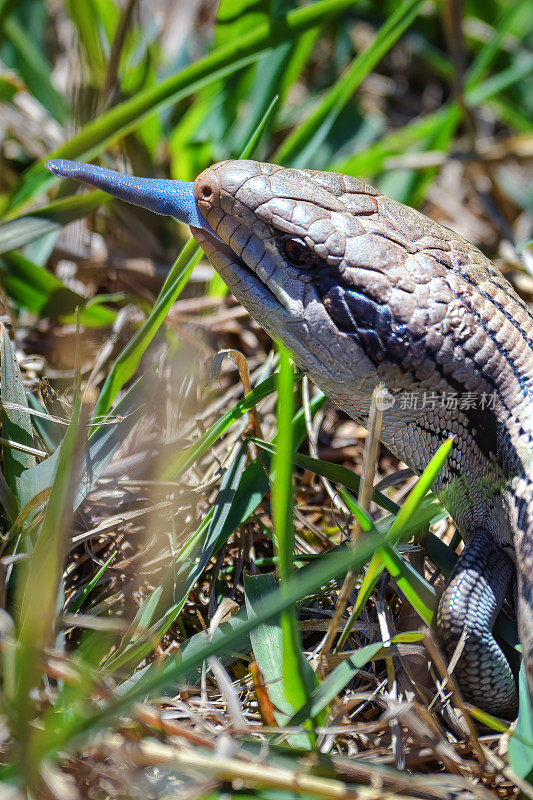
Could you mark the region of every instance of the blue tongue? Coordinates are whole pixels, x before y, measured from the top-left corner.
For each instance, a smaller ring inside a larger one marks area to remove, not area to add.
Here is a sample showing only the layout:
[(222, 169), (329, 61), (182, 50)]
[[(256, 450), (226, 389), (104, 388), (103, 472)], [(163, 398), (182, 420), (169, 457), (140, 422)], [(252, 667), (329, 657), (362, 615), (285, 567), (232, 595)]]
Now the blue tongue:
[(89, 184), (125, 201), (145, 208), (159, 214), (172, 216), (191, 226), (204, 229), (216, 236), (202, 214), (194, 198), (193, 182), (134, 177), (106, 168), (66, 159), (54, 159), (46, 162), (45, 167), (59, 177), (75, 179)]

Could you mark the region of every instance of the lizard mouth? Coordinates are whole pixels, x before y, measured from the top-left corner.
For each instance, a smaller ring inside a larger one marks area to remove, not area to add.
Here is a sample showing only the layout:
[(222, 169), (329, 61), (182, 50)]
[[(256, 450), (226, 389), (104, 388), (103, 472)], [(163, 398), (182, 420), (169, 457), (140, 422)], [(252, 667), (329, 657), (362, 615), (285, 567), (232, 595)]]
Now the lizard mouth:
[(286, 310), (276, 295), (268, 285), (260, 276), (257, 271), (233, 250), (230, 245), (223, 241), (219, 236), (215, 236), (205, 229), (191, 226), (191, 230), (196, 241), (201, 245), (209, 260), (231, 291), (241, 303), (247, 307), (253, 307), (255, 314), (258, 306), (262, 307), (265, 315), (276, 314), (286, 314)]

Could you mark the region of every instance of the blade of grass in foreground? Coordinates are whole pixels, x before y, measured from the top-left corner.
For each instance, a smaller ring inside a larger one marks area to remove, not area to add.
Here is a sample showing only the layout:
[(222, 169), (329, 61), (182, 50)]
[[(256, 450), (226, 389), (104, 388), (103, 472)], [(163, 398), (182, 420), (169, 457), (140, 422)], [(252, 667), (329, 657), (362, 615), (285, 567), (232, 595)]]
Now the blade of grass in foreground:
[[(0, 324), (1, 352), (1, 403), (27, 408), (27, 397), (20, 370), (11, 341), (4, 326)], [(25, 470), (34, 466), (36, 462), (35, 456), (4, 443), (3, 450), (3, 466), (4, 474), (7, 484), (20, 504), (20, 480)], [(29, 415), (12, 408), (8, 409), (2, 405), (1, 418), (3, 438), (31, 448), (34, 446), (32, 421)]]
[[(67, 105), (65, 99), (54, 87), (50, 79), (51, 68), (45, 57), (43, 52), (35, 40), (35, 31), (28, 29), (15, 14), (9, 14), (3, 22), (2, 38), (13, 48), (17, 70), (23, 78), (31, 95), (41, 103), (59, 123), (64, 124), (67, 116)], [(27, 13), (23, 12), (25, 19)]]
[[(356, 651), (332, 670), (327, 676), (319, 687), (314, 691), (305, 707), (295, 714), (288, 724), (292, 726), (301, 725), (308, 715), (313, 717), (322, 712), (325, 707), (334, 700), (347, 684), (356, 676), (357, 672), (369, 662), (376, 659), (384, 657), (385, 642), (378, 641), (363, 647)], [(420, 632), (405, 632), (392, 638), (390, 644), (417, 642), (423, 638), (424, 634)]]
[[(515, 0), (515, 2), (501, 6), (501, 13), (495, 25), (491, 30), (491, 34), (480, 49), (469, 69), (466, 76), (466, 84), (467, 88), (474, 88), (481, 80), (483, 75), (489, 68), (501, 52), (502, 44), (505, 38), (512, 29), (515, 18), (522, 12), (525, 7), (529, 7), (531, 0)], [(524, 35), (528, 32), (524, 31)]]
[[(433, 614), (435, 599), (429, 587), (414, 580), (410, 572), (400, 568), (397, 555), (394, 551), (390, 542), (386, 542), (383, 547), (378, 548), (372, 559), (369, 571), (373, 577), (369, 580), (367, 575), (360, 589), (357, 600), (336, 646), (336, 651), (340, 650), (344, 644), (364, 604), (368, 598), (383, 567), (386, 562), (397, 574), (405, 582), (404, 591), (408, 588), (416, 609), (425, 621), (430, 621)], [(419, 509), (421, 504), (445, 462), (454, 441), (453, 435), (443, 443), (433, 457), (415, 485), (394, 520), (389, 531), (389, 536), (397, 542), (401, 537), (400, 531), (406, 528)]]
[[(294, 407), (294, 375), (289, 353), (281, 342), (278, 342), (279, 362), (277, 416), (277, 443), (274, 458), (274, 476), (272, 488), (272, 515), (275, 552), (278, 556), (278, 569), (282, 594), (285, 585), (294, 574), (294, 537), (293, 514), (292, 462), (293, 438), (292, 423)], [(294, 606), (283, 611), (280, 619), (282, 638), (282, 677), (285, 696), (293, 709), (298, 710), (307, 702), (310, 692), (317, 687), (317, 679), (304, 654), (296, 610)]]
[(20, 252), (12, 251), (0, 257), (0, 276), (5, 293), (19, 306), (36, 315), (63, 321), (70, 320), (77, 308), (80, 309), (80, 324), (86, 327), (103, 327), (111, 325), (116, 317), (116, 312), (101, 303), (89, 306), (86, 298), (71, 289), (57, 278), (55, 274), (31, 261)]
[(116, 549), (102, 565), (95, 575), (87, 584), (77, 597), (73, 598), (70, 602), (68, 608), (69, 613), (74, 614), (80, 609), (88, 596), (96, 585), (116, 556), (118, 551)]
[(508, 750), (511, 767), (519, 777), (527, 779), (531, 782), (533, 774), (533, 710), (530, 702), (525, 665), (522, 664), (519, 676), (519, 715), (515, 731), (511, 737)]
[(427, 625), (431, 627), (436, 609), (438, 600), (435, 588), (419, 574), (413, 566), (390, 546), (385, 546), (380, 552), (385, 566), (401, 591)]
[[(105, 664), (105, 669), (118, 670), (135, 665), (153, 650), (154, 642), (159, 639), (178, 615), (190, 592), (201, 576), (209, 560), (235, 530), (243, 524), (255, 510), (268, 491), (269, 485), (264, 465), (252, 460), (243, 472), (236, 488), (231, 486), (235, 481), (229, 469), (224, 479), (217, 499), (193, 536), (177, 555), (176, 560), (162, 578), (154, 593), (160, 599), (156, 602), (149, 598), (154, 614), (149, 623), (150, 629), (144, 632), (144, 639), (137, 645), (126, 649), (123, 657), (115, 653)], [(242, 401), (237, 414), (232, 410), (201, 438), (199, 442), (187, 451), (189, 464), (197, 458), (240, 416), (246, 413), (247, 402), (254, 404), (262, 398), (254, 393), (264, 385), (262, 384)], [(291, 425), (294, 445), (298, 446), (306, 434), (303, 410), (299, 409), (294, 416)], [(312, 399), (310, 410), (313, 416), (323, 403), (324, 397), (319, 394)], [(172, 585), (173, 601), (171, 605), (165, 604), (164, 590)], [(277, 375), (269, 378), (267, 395), (275, 391)], [(214, 512), (220, 503), (220, 511), (213, 520)], [(162, 609), (162, 616), (155, 618)], [(227, 479), (230, 484), (224, 485)]]
[(21, 760), (26, 780), (30, 785), (36, 780), (39, 773), (39, 766), (33, 757), (32, 748), (35, 733), (31, 721), (33, 717), (35, 700), (33, 692), (40, 682), (44, 650), (53, 640), (58, 599), (62, 579), (65, 549), (73, 513), (72, 498), (78, 478), (82, 449), (80, 438), (86, 430), (81, 418), (81, 403), (79, 357), (77, 353), (76, 362), (76, 383), (71, 420), (60, 448), (59, 462), (43, 521), (34, 545), (24, 565), (24, 575), (20, 575), (17, 582), (18, 598), (18, 646), (16, 658), (17, 670), (17, 680), (13, 705), (11, 712), (13, 728), (16, 732), (21, 749)]
[(450, 436), (439, 448), (426, 467), (411, 491), (408, 496), (397, 515), (391, 527), (389, 534), (391, 538), (396, 540), (397, 534), (408, 524), (411, 517), (416, 511), (426, 494), (430, 489), (436, 478), (443, 466), (454, 443), (454, 437)]
[(211, 558), (227, 541), (229, 537), (255, 510), (269, 489), (266, 474), (255, 460), (245, 468), (247, 449), (244, 444), (224, 476), (218, 497), (195, 533), (177, 554), (175, 559), (159, 580), (157, 587), (141, 608), (151, 603), (152, 615), (145, 615), (142, 636), (134, 630), (141, 625), (135, 621), (121, 644), (104, 665), (107, 670), (116, 671), (134, 667), (153, 650), (155, 644), (177, 617), (194, 586), (200, 578)]
[[(106, 669), (115, 670), (133, 667), (153, 650), (154, 644), (163, 634), (178, 615), (190, 592), (201, 576), (210, 559), (236, 530), (250, 517), (269, 490), (269, 484), (264, 464), (254, 459), (244, 470), (240, 478), (234, 472), (237, 462), (230, 466), (223, 479), (217, 499), (195, 533), (177, 554), (175, 561), (164, 574), (153, 594), (160, 598), (154, 604), (149, 597), (147, 602), (152, 603), (154, 613), (143, 639), (139, 644), (125, 650), (123, 658), (114, 654), (105, 665)], [(292, 420), (293, 445), (299, 445), (306, 434), (303, 410), (299, 408)], [(323, 403), (323, 396), (316, 395), (311, 403), (310, 409), (312, 417)], [(172, 586), (172, 601), (170, 605), (165, 593)], [(246, 454), (246, 444), (243, 442), (243, 449), (237, 459)], [(281, 665), (281, 656), (277, 663)]]
[[(290, 701), (283, 676), (284, 649), (283, 632), (279, 618), (257, 627), (250, 634), (250, 640), (255, 661), (260, 672), (261, 682), (264, 686), (271, 706), (270, 710), (277, 725), (282, 729), (296, 712)], [(252, 575), (244, 574), (244, 585), (248, 618), (252, 618), (277, 585), (273, 573)], [(311, 738), (307, 732), (288, 735), (287, 743), (296, 748), (309, 750), (312, 744)]]
[[(399, 154), (420, 145), (438, 132), (441, 127), (448, 127), (459, 123), (461, 113), (457, 103), (453, 103), (414, 121), (392, 132), (362, 151), (342, 160), (331, 163), (327, 169), (356, 176), (362, 178), (378, 174), (386, 166), (385, 162), (388, 157)], [(530, 59), (523, 59), (517, 65), (501, 71), (498, 75), (477, 83), (468, 82), (465, 91), (465, 99), (469, 105), (479, 105), (486, 102), (494, 101), (500, 91), (527, 77), (531, 72), (533, 67)]]

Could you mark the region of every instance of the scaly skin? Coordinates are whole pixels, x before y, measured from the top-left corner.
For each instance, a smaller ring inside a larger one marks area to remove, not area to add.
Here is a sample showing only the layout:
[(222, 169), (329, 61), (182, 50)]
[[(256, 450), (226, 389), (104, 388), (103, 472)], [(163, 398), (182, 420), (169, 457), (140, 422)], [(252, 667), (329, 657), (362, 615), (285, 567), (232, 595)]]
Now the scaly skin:
[[(340, 407), (360, 422), (367, 416), (372, 389), (383, 380), (396, 402), (384, 412), (381, 438), (387, 447), (419, 474), (441, 443), (453, 433), (456, 445), (434, 488), (467, 542), (440, 603), (436, 627), (450, 657), (465, 629), (466, 639), (456, 672), (466, 697), (480, 707), (510, 719), (517, 710), (516, 684), (505, 659), (490, 630), (505, 597), (515, 561), (518, 565), (519, 625), (532, 690), (533, 587), (530, 455), (532, 451), (533, 317), (523, 302), (481, 252), (459, 236), (357, 179), (333, 173), (290, 169), (252, 161), (231, 161), (213, 165), (197, 178), (194, 189), (197, 202), (208, 223), (228, 247), (201, 229), (192, 232), (234, 295), (273, 337), (281, 338), (294, 354), (297, 362)], [(305, 247), (296, 252), (303, 265), (291, 264), (288, 241), (297, 237)], [(422, 407), (424, 393), (436, 392), (435, 408)], [(409, 408), (405, 393), (418, 393), (419, 408)], [(451, 408), (441, 407), (443, 394)], [(454, 395), (464, 407), (454, 408)]]
[(533, 698), (533, 356), (533, 316), (493, 265), (471, 244), (417, 212), (380, 194), (376, 189), (352, 177), (326, 172), (290, 169), (253, 161), (227, 161), (208, 168), (193, 183), (132, 178), (106, 169), (59, 159), (46, 164), (57, 176), (77, 178), (158, 213), (171, 214), (187, 224), (234, 295), (273, 337), (281, 338), (311, 377), (338, 405), (358, 421), (365, 421), (374, 387), (383, 380), (394, 402), (384, 411), (381, 440), (417, 473), (421, 472), (442, 442), (453, 434), (456, 443), (434, 489), (454, 519), (466, 543), (438, 607), (437, 631), (450, 657), (461, 642), (463, 649), (455, 671), (466, 697), (480, 707), (509, 719), (517, 713), (516, 685), (508, 663), (492, 635), (492, 626), (517, 565), (519, 628), (530, 693)]

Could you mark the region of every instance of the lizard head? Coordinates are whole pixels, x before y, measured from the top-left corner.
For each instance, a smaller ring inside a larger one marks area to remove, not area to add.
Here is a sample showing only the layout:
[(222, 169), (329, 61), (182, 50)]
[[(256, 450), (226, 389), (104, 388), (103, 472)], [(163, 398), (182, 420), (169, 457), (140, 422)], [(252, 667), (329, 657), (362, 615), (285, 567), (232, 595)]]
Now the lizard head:
[[(340, 402), (347, 386), (351, 392), (355, 384), (369, 393), (378, 379), (374, 364), (367, 356), (358, 338), (358, 324), (342, 306), (344, 293), (341, 276), (345, 273), (345, 255), (350, 237), (363, 231), (357, 219), (338, 195), (348, 195), (347, 183), (361, 192), (361, 202), (369, 211), (375, 207), (372, 196), (376, 191), (354, 179), (328, 173), (284, 168), (272, 164), (241, 160), (215, 164), (199, 175), (194, 184), (195, 196), (202, 215), (227, 247), (223, 247), (204, 228), (192, 230), (212, 263), (235, 296), (273, 337), (282, 339), (292, 351), (300, 365), (311, 373), (324, 389)], [(365, 314), (372, 317), (373, 309), (360, 307), (359, 323)], [(346, 316), (339, 324), (344, 309)]]
[(484, 298), (474, 287), (486, 279), (494, 291), (495, 271), (482, 254), (459, 237), (354, 177), (334, 173), (290, 168), (248, 160), (222, 162), (209, 167), (192, 182), (136, 178), (96, 166), (58, 159), (46, 164), (56, 175), (80, 179), (127, 201), (185, 222), (233, 294), (272, 337), (283, 340), (299, 364), (336, 403), (357, 419), (365, 416), (373, 387), (382, 379), (392, 391), (441, 391), (456, 387), (469, 391), (488, 391), (476, 358), (487, 335), (476, 320)]
[[(137, 178), (99, 167), (60, 159), (47, 162), (47, 167), (58, 176), (74, 178), (102, 189), (117, 197), (161, 214), (168, 214), (190, 225), (193, 234), (233, 294), (270, 335), (283, 340), (301, 366), (342, 406), (352, 405), (351, 399), (354, 391), (358, 394), (357, 409), (361, 414), (361, 400), (368, 398), (379, 377), (358, 336), (359, 325), (353, 314), (368, 327), (368, 338), (379, 308), (361, 294), (358, 308), (348, 309), (343, 299), (345, 293), (341, 279), (348, 242), (364, 230), (354, 213), (355, 197), (361, 213), (375, 213), (377, 192), (354, 178), (327, 173), (283, 168), (271, 164), (245, 160), (221, 162), (210, 167), (200, 174), (194, 183)], [(350, 296), (357, 306), (353, 291)]]

